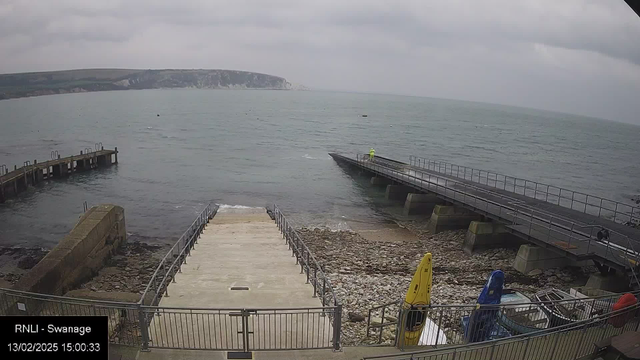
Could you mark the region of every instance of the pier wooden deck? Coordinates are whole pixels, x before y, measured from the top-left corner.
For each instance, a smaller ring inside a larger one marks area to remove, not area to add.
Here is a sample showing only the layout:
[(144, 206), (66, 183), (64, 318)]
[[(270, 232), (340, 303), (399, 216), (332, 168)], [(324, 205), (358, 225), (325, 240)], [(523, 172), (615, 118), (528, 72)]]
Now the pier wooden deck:
[(4, 166), (0, 167), (0, 204), (12, 196), (16, 196), (21, 192), (34, 185), (46, 179), (57, 177), (65, 177), (74, 172), (94, 169), (103, 166), (109, 166), (114, 163), (118, 163), (118, 152), (117, 147), (113, 150), (107, 150), (103, 149), (62, 158), (59, 155), (58, 158), (38, 163), (35, 159), (33, 163), (29, 161), (25, 162), (23, 166), (19, 168), (15, 166), (13, 172)]

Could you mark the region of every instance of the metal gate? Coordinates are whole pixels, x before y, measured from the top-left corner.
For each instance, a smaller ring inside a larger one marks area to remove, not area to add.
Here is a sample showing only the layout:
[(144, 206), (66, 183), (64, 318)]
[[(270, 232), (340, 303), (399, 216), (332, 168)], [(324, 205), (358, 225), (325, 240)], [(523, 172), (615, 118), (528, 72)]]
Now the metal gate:
[(143, 349), (154, 348), (193, 349), (249, 352), (255, 350), (336, 349), (340, 348), (340, 328), (341, 306), (333, 307), (278, 309), (202, 309), (143, 307), (142, 313), (148, 325), (141, 332)]

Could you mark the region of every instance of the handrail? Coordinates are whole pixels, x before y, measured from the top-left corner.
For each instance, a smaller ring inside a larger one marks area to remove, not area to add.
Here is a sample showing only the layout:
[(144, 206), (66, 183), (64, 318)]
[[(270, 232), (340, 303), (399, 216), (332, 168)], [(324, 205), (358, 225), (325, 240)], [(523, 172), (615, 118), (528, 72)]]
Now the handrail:
[(107, 300), (100, 300), (77, 298), (62, 296), (38, 293), (5, 288), (0, 288), (0, 294), (5, 294), (27, 298), (40, 299), (40, 300), (61, 302), (66, 304), (89, 305), (98, 305), (111, 306), (126, 307), (137, 308), (139, 304), (135, 303), (123, 302)]
[[(584, 213), (587, 213), (587, 206), (597, 206), (588, 202), (589, 197), (599, 199), (600, 203), (597, 217), (605, 219), (602, 209), (609, 211), (614, 211), (614, 216), (613, 221), (615, 222), (619, 211), (618, 209), (620, 205), (631, 207), (631, 213), (629, 213), (629, 224), (634, 222), (633, 215), (636, 209), (640, 221), (640, 207), (635, 207), (631, 205), (583, 193), (570, 190), (564, 188), (515, 177), (454, 164), (441, 161), (436, 161), (411, 155), (409, 165), (468, 180), (479, 184), (501, 189), (498, 185), (499, 181), (503, 183), (502, 190), (508, 191), (517, 194), (518, 180), (524, 181), (523, 191), (522, 195), (574, 210), (573, 205), (574, 202), (585, 204)], [(626, 239), (627, 245), (635, 256), (636, 266), (640, 265), (640, 254), (629, 237), (614, 231), (607, 230)], [(633, 265), (628, 265), (636, 285), (640, 288), (640, 283)], [(609, 209), (603, 206), (603, 201), (605, 201), (616, 204), (615, 209)], [(586, 197), (584, 202), (575, 199), (575, 194), (579, 194)], [(507, 186), (508, 178), (513, 179), (513, 191)], [(565, 206), (560, 199), (571, 200), (570, 206)], [(549, 188), (554, 188), (558, 189), (558, 194), (549, 193)], [(482, 183), (482, 171), (486, 172), (486, 182)], [(534, 197), (527, 194), (527, 189), (534, 190)], [(572, 194), (571, 198), (562, 196), (563, 192)], [(549, 195), (557, 198), (557, 202), (550, 201)], [(546, 187), (545, 193), (538, 189), (539, 186)], [(535, 184), (535, 188), (531, 188), (526, 185), (529, 183)], [(470, 178), (467, 178), (467, 168), (471, 173)], [(538, 198), (538, 194), (544, 195), (544, 199)], [(476, 171), (478, 173), (477, 178), (473, 177)], [(461, 178), (460, 169), (463, 169)], [(489, 183), (493, 180), (493, 186)], [(502, 181), (498, 180), (501, 175)], [(490, 174), (494, 175), (492, 180)], [(441, 168), (444, 164), (444, 170)], [(454, 166), (456, 170), (454, 173)]]
[[(335, 310), (327, 314), (332, 322), (333, 330), (333, 349), (338, 351), (341, 347), (342, 315), (342, 305), (336, 295), (330, 280), (324, 271), (324, 267), (321, 266), (309, 249), (298, 233), (275, 203), (273, 209), (274, 219), (284, 238), (286, 243), (296, 258), (296, 264), (300, 264), (300, 275), (306, 271), (306, 282), (313, 284), (313, 297), (320, 295), (322, 307), (327, 307), (326, 298), (328, 288), (330, 297), (329, 301), (333, 300), (332, 304)], [(313, 276), (311, 272), (313, 266)]]
[[(325, 296), (327, 287), (333, 300), (333, 305), (337, 306), (341, 304), (336, 295), (330, 280), (324, 272), (324, 268), (321, 266), (293, 226), (291, 226), (290, 222), (284, 215), (277, 205), (273, 204), (276, 224), (282, 233), (284, 238), (296, 257), (296, 261), (301, 267), (301, 273), (306, 269), (307, 282), (313, 278), (314, 292), (314, 296), (319, 293), (321, 296), (322, 305), (326, 307), (325, 300)], [(322, 279), (322, 288), (319, 288), (318, 279), (319, 274)], [(313, 267), (314, 276), (310, 278), (311, 267)]]
[[(218, 210), (218, 205), (208, 204), (200, 214), (174, 244), (165, 255), (156, 268), (145, 289), (138, 303), (143, 305), (148, 294), (153, 290), (153, 297), (150, 302), (151, 305), (158, 305), (163, 293), (168, 295), (168, 281), (173, 280), (175, 273), (180, 271), (181, 265), (186, 262), (186, 258), (189, 254), (199, 236), (210, 219), (214, 217)], [(175, 257), (169, 265), (170, 256)]]
[[(587, 206), (595, 207), (598, 211), (598, 214), (590, 214), (602, 218), (606, 218), (602, 210), (613, 212), (613, 221), (617, 220), (618, 214), (629, 216), (629, 223), (640, 222), (640, 207), (617, 201), (556, 186), (534, 181), (498, 173), (454, 164), (442, 161), (428, 159), (411, 155), (410, 158), (410, 165), (419, 167), (460, 178), (467, 180), (518, 194), (517, 189), (523, 188), (522, 195), (554, 204), (574, 210), (573, 203), (579, 203), (585, 205), (583, 212), (587, 213)], [(570, 206), (566, 206), (559, 199), (571, 200)], [(630, 211), (624, 212), (618, 207), (628, 207)], [(589, 202), (589, 198), (596, 199), (597, 205)], [(576, 194), (584, 197), (584, 201), (575, 198)], [(534, 196), (528, 195), (526, 190), (533, 190)], [(608, 203), (615, 205), (612, 209), (604, 206)], [(549, 196), (557, 198), (557, 202), (550, 201)], [(548, 192), (551, 189), (557, 189), (557, 193)], [(498, 187), (498, 183), (503, 183), (503, 188)], [(535, 187), (526, 186), (530, 183), (535, 185)], [(544, 199), (538, 196), (538, 194), (544, 195)], [(524, 181), (524, 185), (518, 185), (518, 181), (522, 184)], [(510, 178), (514, 182), (507, 182)], [(563, 195), (563, 192), (572, 196)], [(483, 183), (480, 179), (487, 180)], [(513, 184), (513, 191), (510, 189)], [(485, 176), (481, 176), (484, 171)], [(466, 173), (470, 173), (468, 178)]]
[[(514, 199), (498, 193), (491, 192), (485, 189), (457, 180), (442, 177), (420, 171), (414, 168), (412, 170), (417, 176), (420, 172), (420, 177), (380, 164), (376, 161), (369, 161), (367, 157), (357, 154), (355, 160), (360, 166), (376, 171), (383, 169), (392, 174), (381, 174), (394, 177), (414, 186), (425, 187), (430, 191), (443, 192), (445, 197), (464, 203), (470, 204), (469, 199), (473, 199), (474, 209), (479, 201), (484, 204), (487, 214), (489, 206), (496, 207), (498, 212), (497, 216), (505, 220), (511, 220), (513, 225), (529, 225), (527, 235), (531, 236), (533, 225), (542, 226), (548, 231), (545, 237), (559, 239), (550, 235), (552, 231), (569, 237), (569, 246), (572, 240), (580, 241), (588, 239), (586, 255), (591, 253), (592, 240), (604, 246), (604, 244), (594, 239), (593, 230), (588, 234), (578, 230), (586, 226), (567, 219), (520, 204)], [(605, 259), (610, 260), (614, 253), (613, 248), (628, 255), (631, 253), (636, 258), (640, 255), (636, 251), (630, 240), (626, 235), (607, 229), (610, 234), (615, 234), (617, 238), (625, 238), (627, 243), (631, 245), (630, 249), (614, 243), (610, 240), (606, 243)], [(487, 193), (494, 197), (510, 200), (512, 207), (469, 193), (467, 189), (472, 189), (478, 192)], [(622, 262), (617, 258), (613, 257), (615, 264), (623, 263), (625, 268), (629, 266), (628, 261)], [(463, 189), (452, 188), (449, 183), (453, 184)], [(568, 232), (567, 235), (558, 229)]]
[(455, 354), (459, 349), (480, 349), (494, 346), (504, 343), (512, 343), (522, 341), (529, 341), (533, 338), (559, 333), (564, 333), (575, 330), (586, 329), (591, 326), (599, 325), (603, 322), (611, 318), (623, 316), (626, 314), (632, 314), (640, 308), (640, 303), (632, 306), (617, 310), (588, 319), (552, 328), (544, 329), (526, 334), (522, 334), (505, 338), (491, 340), (466, 344), (454, 345), (442, 349), (440, 348), (430, 349), (391, 354), (370, 356), (364, 357), (365, 360), (370, 359), (413, 359), (417, 356), (424, 356), (433, 353), (438, 353), (438, 356), (451, 352)]

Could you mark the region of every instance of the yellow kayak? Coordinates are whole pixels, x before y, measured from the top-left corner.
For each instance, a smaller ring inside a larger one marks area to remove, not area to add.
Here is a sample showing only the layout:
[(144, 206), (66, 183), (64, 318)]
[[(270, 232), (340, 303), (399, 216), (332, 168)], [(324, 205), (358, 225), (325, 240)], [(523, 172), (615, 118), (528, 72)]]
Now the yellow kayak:
[[(430, 304), (430, 298), (432, 286), (432, 253), (426, 253), (419, 265), (414, 275), (406, 295), (403, 309), (419, 309)], [(425, 311), (410, 311), (407, 316), (403, 319), (405, 336), (404, 337), (404, 345), (418, 345), (419, 340), (425, 323)]]

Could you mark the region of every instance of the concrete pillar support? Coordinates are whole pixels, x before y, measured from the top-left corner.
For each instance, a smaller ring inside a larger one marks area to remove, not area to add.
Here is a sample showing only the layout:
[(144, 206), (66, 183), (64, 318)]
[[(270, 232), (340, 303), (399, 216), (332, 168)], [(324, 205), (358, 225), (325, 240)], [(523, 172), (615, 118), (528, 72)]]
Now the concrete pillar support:
[(406, 198), (408, 193), (412, 190), (408, 187), (403, 185), (387, 185), (385, 194), (385, 198), (388, 200), (395, 200), (404, 202)]
[(472, 254), (475, 250), (500, 247), (498, 248), (517, 247), (523, 244), (523, 241), (507, 231), (503, 224), (487, 222), (472, 221), (469, 226), (463, 245), (463, 249), (467, 254)]
[(370, 181), (371, 185), (382, 185), (386, 186), (387, 185), (392, 184), (392, 180), (383, 177), (379, 177), (375, 176), (377, 177), (372, 177)]
[(528, 274), (535, 269), (545, 270), (545, 269), (568, 266), (572, 264), (571, 260), (563, 256), (549, 250), (530, 244), (525, 244), (520, 246), (516, 257), (513, 266), (516, 270), (524, 274)]
[(431, 214), (433, 211), (436, 205), (443, 205), (444, 201), (440, 199), (434, 194), (427, 194), (409, 193), (406, 197), (403, 214), (406, 216), (420, 214)]
[(598, 273), (594, 274), (591, 274), (585, 286), (585, 287), (594, 289), (603, 290), (615, 293), (623, 292), (628, 290), (628, 285), (629, 281), (626, 277), (614, 274), (609, 274), (605, 275)]
[(435, 205), (428, 226), (429, 231), (434, 234), (447, 230), (452, 230), (466, 228), (468, 227), (471, 221), (477, 221), (481, 220), (481, 216), (465, 209), (461, 207), (440, 205)]

